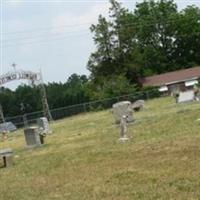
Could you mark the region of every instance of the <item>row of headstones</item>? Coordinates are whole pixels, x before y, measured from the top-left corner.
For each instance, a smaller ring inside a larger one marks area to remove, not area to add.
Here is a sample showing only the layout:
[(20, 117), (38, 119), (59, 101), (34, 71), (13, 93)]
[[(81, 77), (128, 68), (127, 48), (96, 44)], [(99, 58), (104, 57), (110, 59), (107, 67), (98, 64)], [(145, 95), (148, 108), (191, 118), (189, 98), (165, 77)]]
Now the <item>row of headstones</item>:
[[(127, 140), (129, 136), (127, 134), (127, 123), (132, 122), (135, 120), (134, 115), (134, 111), (138, 111), (143, 109), (145, 105), (145, 101), (143, 100), (137, 100), (136, 102), (132, 103), (129, 101), (124, 101), (115, 103), (112, 107), (113, 107), (112, 111), (115, 119), (115, 123), (118, 124), (120, 124), (120, 140), (123, 141)], [(194, 90), (189, 90), (184, 92), (180, 92), (175, 95), (176, 101), (178, 103), (180, 103), (192, 101), (200, 101), (200, 99), (198, 95), (199, 90), (196, 88), (192, 89)]]
[[(120, 136), (119, 140), (121, 141), (125, 141), (129, 139), (129, 137), (127, 133), (127, 123), (130, 122), (134, 121), (133, 113), (134, 111), (138, 111), (144, 108), (144, 100), (139, 100), (134, 103), (132, 105), (130, 101), (124, 101), (113, 104), (113, 113), (115, 120), (115, 122), (119, 124), (120, 122)], [(31, 148), (34, 147), (39, 147), (43, 145), (44, 143), (44, 138), (46, 134), (51, 133), (49, 126), (48, 120), (44, 117), (37, 120), (37, 126), (33, 127), (28, 127), (24, 129), (24, 133), (25, 139), (27, 146)], [(12, 165), (12, 161), (13, 153), (12, 149), (4, 149), (0, 151), (0, 157), (2, 157), (4, 161), (4, 166), (8, 166)]]
[[(24, 134), (26, 143), (29, 148), (38, 147), (42, 146), (44, 143), (44, 137), (48, 134), (52, 133), (52, 131), (50, 129), (49, 124), (47, 118), (43, 117), (44, 118), (40, 118), (36, 121), (38, 126), (31, 127), (28, 127), (24, 129)], [(2, 158), (5, 167), (8, 167), (12, 165), (13, 151), (12, 149), (8, 148), (9, 149), (4, 149), (0, 150), (0, 158)]]
[[(119, 141), (124, 141), (128, 140), (130, 136), (128, 134), (127, 127), (127, 123), (132, 122), (135, 120), (133, 113), (136, 111), (142, 110), (144, 107), (144, 100), (138, 100), (132, 104), (130, 101), (124, 101), (113, 104), (112, 109), (113, 114), (115, 119), (115, 123), (120, 124), (120, 136)], [(35, 147), (42, 146), (44, 143), (44, 138), (46, 134), (51, 133), (51, 132), (47, 118), (43, 117), (44, 118), (40, 118), (36, 121), (38, 126), (25, 128), (24, 132), (26, 143), (28, 147)], [(12, 158), (13, 152), (11, 149), (4, 149), (0, 151), (0, 157), (2, 157), (4, 161), (4, 165), (6, 166), (10, 166), (12, 162)], [(179, 93), (179, 102), (191, 100), (195, 98), (194, 92), (192, 91), (188, 91), (183, 93)], [(195, 99), (198, 100), (200, 99)]]
[[(124, 101), (113, 104), (113, 113), (115, 120), (116, 123), (120, 123), (120, 136), (119, 140), (125, 142), (123, 141), (129, 140), (130, 137), (127, 132), (127, 123), (130, 122), (134, 121), (133, 113), (134, 111), (138, 111), (144, 108), (144, 100), (139, 100), (134, 103), (132, 105), (130, 101)], [(37, 121), (37, 126), (32, 127), (28, 127), (24, 129), (24, 133), (25, 139), (27, 146), (31, 148), (35, 147), (39, 147), (43, 145), (44, 143), (44, 138), (46, 134), (51, 133), (51, 132), (47, 118), (43, 117), (44, 118), (39, 118)], [(11, 149), (2, 149), (4, 150), (0, 150), (0, 157), (2, 157), (4, 162), (4, 166), (7, 167), (12, 165), (13, 150)]]

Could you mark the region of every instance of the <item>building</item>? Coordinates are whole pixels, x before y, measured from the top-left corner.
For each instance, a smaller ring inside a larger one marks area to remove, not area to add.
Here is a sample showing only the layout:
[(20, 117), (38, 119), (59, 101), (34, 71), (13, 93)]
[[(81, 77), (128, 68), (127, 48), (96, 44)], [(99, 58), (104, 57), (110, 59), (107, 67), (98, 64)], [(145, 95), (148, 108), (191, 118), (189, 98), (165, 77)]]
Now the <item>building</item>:
[(196, 67), (180, 70), (152, 76), (144, 78), (143, 83), (143, 87), (148, 86), (155, 86), (159, 87), (159, 90), (160, 92), (171, 93), (178, 90), (179, 91), (185, 91), (193, 88), (195, 84), (198, 84), (198, 80), (200, 77), (200, 66)]

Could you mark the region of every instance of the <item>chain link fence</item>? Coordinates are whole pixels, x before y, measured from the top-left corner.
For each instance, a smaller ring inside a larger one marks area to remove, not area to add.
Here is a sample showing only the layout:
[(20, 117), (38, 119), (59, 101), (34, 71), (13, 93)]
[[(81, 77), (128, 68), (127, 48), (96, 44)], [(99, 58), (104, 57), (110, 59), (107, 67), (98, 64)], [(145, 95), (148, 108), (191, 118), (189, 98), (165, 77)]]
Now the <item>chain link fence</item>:
[[(161, 96), (159, 92), (156, 90), (150, 90), (152, 91), (139, 92), (132, 94), (114, 97), (112, 98), (103, 99), (84, 103), (54, 109), (50, 110), (52, 116), (54, 120), (63, 119), (63, 118), (72, 116), (80, 113), (84, 113), (86, 112), (102, 110), (111, 108), (114, 103), (121, 101), (127, 101), (134, 102), (139, 99), (148, 100), (153, 98), (157, 98)], [(7, 117), (4, 119), (8, 122), (12, 122), (16, 127), (24, 127), (30, 125), (36, 124), (37, 123), (37, 119), (44, 116), (42, 111), (37, 111), (39, 112), (27, 113), (23, 115), (22, 115), (11, 117)]]

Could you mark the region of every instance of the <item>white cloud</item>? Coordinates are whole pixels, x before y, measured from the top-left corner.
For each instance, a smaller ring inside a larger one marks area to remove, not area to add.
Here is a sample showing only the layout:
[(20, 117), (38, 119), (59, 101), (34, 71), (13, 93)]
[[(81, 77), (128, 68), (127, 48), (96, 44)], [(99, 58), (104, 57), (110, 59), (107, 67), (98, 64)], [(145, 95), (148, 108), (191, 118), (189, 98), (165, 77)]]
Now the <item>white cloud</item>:
[(87, 10), (80, 15), (75, 14), (71, 13), (64, 13), (60, 14), (54, 18), (53, 22), (53, 26), (55, 29), (59, 27), (68, 27), (69, 31), (74, 31), (87, 30), (90, 26), (91, 24), (96, 23), (97, 23), (98, 17), (100, 14), (106, 17), (107, 19), (108, 15), (109, 7), (109, 3), (105, 3), (101, 4), (96, 4), (90, 7), (89, 10)]

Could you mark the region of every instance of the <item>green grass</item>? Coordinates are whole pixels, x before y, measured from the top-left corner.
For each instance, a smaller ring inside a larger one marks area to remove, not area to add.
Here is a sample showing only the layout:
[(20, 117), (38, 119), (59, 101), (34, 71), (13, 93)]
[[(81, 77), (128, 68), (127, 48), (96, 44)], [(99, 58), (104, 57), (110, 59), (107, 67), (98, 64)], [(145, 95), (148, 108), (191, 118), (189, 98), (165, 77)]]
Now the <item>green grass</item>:
[(144, 111), (135, 113), (137, 121), (129, 125), (128, 131), (134, 137), (128, 143), (121, 143), (118, 141), (119, 135), (119, 127), (114, 124), (114, 120), (110, 111), (93, 112), (76, 116), (55, 122), (52, 125), (54, 133), (46, 138), (46, 143), (44, 147), (35, 149), (27, 149), (25, 143), (22, 131), (11, 135), (8, 141), (4, 142), (0, 142), (1, 148), (12, 147), (15, 151), (14, 165), (9, 168), (0, 168), (0, 199), (5, 200), (116, 200), (155, 199), (196, 200), (200, 199), (200, 122), (195, 121), (200, 117), (200, 103), (195, 103), (180, 105), (176, 105), (172, 98), (167, 97), (148, 101)]

